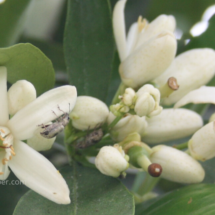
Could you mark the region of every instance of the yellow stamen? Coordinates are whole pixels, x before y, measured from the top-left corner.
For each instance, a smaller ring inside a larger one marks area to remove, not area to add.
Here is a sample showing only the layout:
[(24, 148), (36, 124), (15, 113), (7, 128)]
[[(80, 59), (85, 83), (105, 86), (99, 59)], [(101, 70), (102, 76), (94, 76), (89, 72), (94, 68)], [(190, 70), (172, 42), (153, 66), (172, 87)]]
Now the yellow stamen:
[(3, 145), (7, 147), (9, 145), (7, 143), (3, 143)]
[(1, 172), (0, 171), (0, 175), (3, 175), (5, 173)]
[(2, 129), (0, 129), (1, 132), (4, 133), (6, 132)]
[(138, 22), (138, 31), (141, 32), (143, 28), (144, 29), (147, 25), (147, 23), (146, 19), (143, 19), (141, 15), (140, 17), (139, 15), (138, 19), (137, 24)]
[(3, 142), (5, 140), (0, 134), (0, 138)]
[(8, 159), (7, 158), (3, 158), (2, 160), (2, 164), (5, 165), (7, 163)]
[(14, 150), (13, 146), (10, 146), (11, 150), (14, 151)]
[(12, 158), (12, 156), (10, 156), (9, 159), (10, 161)]
[(11, 149), (11, 154), (14, 156), (17, 154), (12, 150)]

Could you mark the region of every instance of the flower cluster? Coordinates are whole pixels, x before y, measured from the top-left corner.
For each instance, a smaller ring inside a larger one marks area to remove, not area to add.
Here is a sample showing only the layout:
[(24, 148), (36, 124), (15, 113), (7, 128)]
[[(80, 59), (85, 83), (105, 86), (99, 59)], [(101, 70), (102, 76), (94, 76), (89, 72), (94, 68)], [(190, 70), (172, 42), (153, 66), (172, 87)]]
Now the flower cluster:
[[(191, 110), (179, 108), (189, 103), (215, 103), (214, 94), (215, 88), (205, 86), (215, 74), (215, 51), (209, 48), (195, 49), (187, 51), (175, 57), (177, 47), (177, 43), (174, 33), (176, 22), (174, 16), (161, 15), (150, 23), (141, 17), (131, 26), (126, 37), (124, 18), (124, 8), (127, 0), (119, 0), (116, 4), (113, 13), (113, 25), (115, 38), (121, 62), (119, 67), (119, 71), (124, 89), (124, 91), (119, 94), (110, 107), (110, 112), (104, 111), (98, 111), (99, 121), (95, 115), (96, 121), (93, 121), (92, 125), (108, 123), (108, 132), (116, 144), (113, 146), (105, 146), (100, 149), (95, 162), (97, 168), (104, 174), (115, 177), (125, 174), (126, 169), (130, 166), (143, 169), (151, 175), (156, 177), (160, 176), (166, 179), (182, 183), (196, 183), (200, 182), (204, 179), (205, 173), (203, 168), (197, 160), (205, 161), (215, 156), (214, 132), (215, 128), (214, 121), (204, 126), (201, 116), (195, 112)], [(158, 145), (154, 147), (148, 146), (151, 144), (156, 144), (189, 136), (193, 135), (188, 143), (188, 149), (185, 153), (173, 147), (162, 145)], [(162, 108), (163, 105), (174, 105), (174, 108)], [(88, 108), (80, 104), (88, 113), (93, 112)], [(87, 120), (86, 125), (89, 127), (92, 123)], [(106, 110), (103, 103), (100, 110)], [(95, 110), (101, 106), (97, 104)], [(72, 114), (72, 118), (74, 118), (75, 114)]]

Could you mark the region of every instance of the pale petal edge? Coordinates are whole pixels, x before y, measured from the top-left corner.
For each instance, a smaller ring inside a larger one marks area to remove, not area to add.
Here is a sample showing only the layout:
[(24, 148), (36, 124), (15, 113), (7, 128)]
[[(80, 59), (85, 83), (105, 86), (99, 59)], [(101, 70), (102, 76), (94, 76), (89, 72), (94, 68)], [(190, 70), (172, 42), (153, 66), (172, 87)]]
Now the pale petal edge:
[(191, 91), (181, 99), (174, 105), (174, 108), (178, 108), (183, 106), (189, 103), (199, 104), (202, 103), (210, 103), (215, 104), (215, 87), (211, 87), (203, 86), (198, 89)]

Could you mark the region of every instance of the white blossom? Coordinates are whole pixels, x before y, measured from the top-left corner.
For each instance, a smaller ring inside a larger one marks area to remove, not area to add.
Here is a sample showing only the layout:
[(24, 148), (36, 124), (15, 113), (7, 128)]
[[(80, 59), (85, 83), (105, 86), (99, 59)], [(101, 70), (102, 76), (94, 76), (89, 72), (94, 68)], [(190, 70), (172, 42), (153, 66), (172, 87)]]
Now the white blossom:
[(126, 0), (121, 0), (116, 3), (114, 8), (113, 15), (113, 22), (114, 34), (119, 54), (121, 61), (119, 72), (120, 72), (121, 78), (125, 85), (134, 88), (140, 87), (145, 83), (155, 78), (161, 74), (166, 70), (173, 60), (176, 53), (177, 44), (173, 32), (175, 28), (175, 20), (173, 16), (161, 15), (149, 24), (146, 20), (139, 17), (138, 21), (132, 25), (130, 29), (127, 38), (125, 32), (124, 9)]
[(8, 176), (10, 172), (9, 167), (19, 179), (21, 181), (30, 188), (41, 195), (59, 204), (70, 204), (69, 190), (67, 184), (59, 172), (46, 158), (23, 142), (22, 140), (26, 140), (32, 137), (39, 124), (45, 124), (54, 120), (57, 116), (51, 111), (54, 111), (59, 116), (63, 114), (58, 108), (58, 104), (62, 111), (68, 111), (68, 103), (71, 109), (74, 107), (77, 95), (76, 88), (72, 86), (64, 86), (48, 91), (21, 109), (9, 120), (9, 114), (7, 92), (7, 76), (6, 67), (0, 67), (0, 98), (1, 102), (0, 109), (0, 161), (0, 179), (5, 180)]

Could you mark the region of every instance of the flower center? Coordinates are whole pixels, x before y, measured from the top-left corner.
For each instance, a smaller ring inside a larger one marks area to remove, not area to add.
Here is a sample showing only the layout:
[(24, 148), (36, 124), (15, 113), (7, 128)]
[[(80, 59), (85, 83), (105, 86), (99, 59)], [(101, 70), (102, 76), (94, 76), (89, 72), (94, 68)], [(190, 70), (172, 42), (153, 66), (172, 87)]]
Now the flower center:
[[(2, 162), (3, 166), (7, 164), (8, 161), (12, 159), (12, 156), (15, 156), (15, 152), (13, 146), (13, 135), (11, 134), (9, 129), (5, 127), (0, 126), (0, 151), (4, 151), (5, 153), (4, 158), (3, 156)], [(5, 171), (0, 171), (0, 175), (2, 175), (5, 173), (3, 172)], [(1, 169), (3, 170), (5, 168)]]

